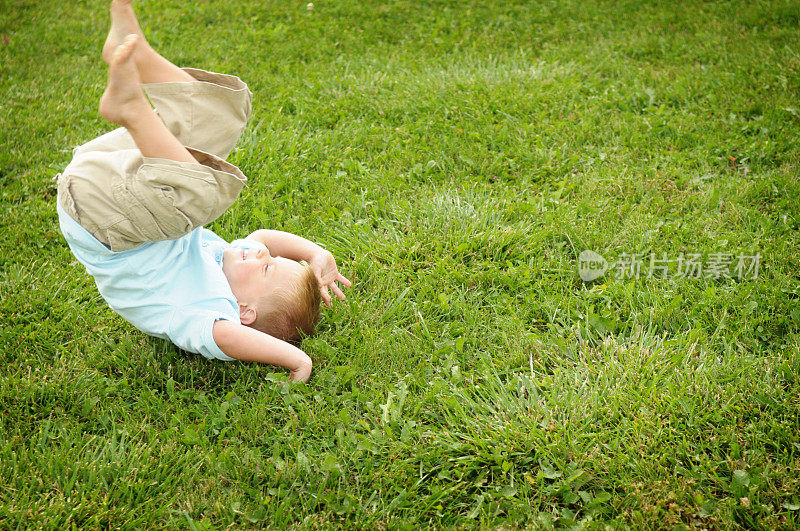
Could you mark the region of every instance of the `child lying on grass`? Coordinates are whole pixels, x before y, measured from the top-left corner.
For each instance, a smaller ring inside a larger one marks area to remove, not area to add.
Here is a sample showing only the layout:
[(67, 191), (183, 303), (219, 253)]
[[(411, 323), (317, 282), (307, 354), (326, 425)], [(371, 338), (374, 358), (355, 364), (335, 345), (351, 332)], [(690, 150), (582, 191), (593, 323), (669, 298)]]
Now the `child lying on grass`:
[(249, 118), (252, 94), (238, 77), (179, 68), (154, 51), (145, 40), (129, 0), (114, 0), (111, 5), (111, 28), (103, 49), (103, 58), (109, 65), (109, 82), (100, 102), (100, 115), (121, 127), (75, 149), (73, 159), (58, 179), (58, 212), (61, 229), (74, 255), (94, 278), (101, 294), (112, 309), (141, 330), (153, 336), (167, 338), (181, 348), (211, 358), (276, 364), (290, 369), (290, 379), (306, 381), (311, 374), (312, 359), (288, 342), (313, 332), (319, 316), (320, 299), (331, 303), (329, 288), (340, 300), (346, 298), (335, 282), (350, 286), (330, 252), (303, 238), (282, 231), (260, 230), (229, 244), (202, 226), (219, 217), (236, 199), (246, 179), (239, 169), (224, 160), (237, 142)]

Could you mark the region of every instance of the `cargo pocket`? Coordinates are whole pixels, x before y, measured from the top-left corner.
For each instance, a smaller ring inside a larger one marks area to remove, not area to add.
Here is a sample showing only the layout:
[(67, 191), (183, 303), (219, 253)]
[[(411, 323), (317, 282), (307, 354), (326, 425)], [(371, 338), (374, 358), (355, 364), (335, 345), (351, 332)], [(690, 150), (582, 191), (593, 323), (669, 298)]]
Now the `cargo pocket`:
[(153, 215), (151, 207), (152, 199), (138, 189), (138, 180), (135, 173), (133, 176), (126, 176), (124, 180), (113, 183), (111, 187), (112, 194), (119, 209), (123, 212), (125, 217), (130, 223), (119, 226), (109, 232), (120, 232), (120, 236), (113, 238), (109, 237), (112, 250), (118, 250), (110, 240), (114, 239), (121, 244), (126, 241), (134, 242), (138, 239), (140, 243), (158, 241), (170, 238), (162, 229), (158, 219)]
[(140, 167), (134, 180), (135, 194), (141, 197), (161, 230), (168, 239), (179, 238), (196, 228), (209, 222), (212, 215), (217, 209), (218, 193), (216, 183), (211, 171), (198, 164), (193, 168), (189, 168), (184, 165), (176, 165), (156, 163), (145, 163)]

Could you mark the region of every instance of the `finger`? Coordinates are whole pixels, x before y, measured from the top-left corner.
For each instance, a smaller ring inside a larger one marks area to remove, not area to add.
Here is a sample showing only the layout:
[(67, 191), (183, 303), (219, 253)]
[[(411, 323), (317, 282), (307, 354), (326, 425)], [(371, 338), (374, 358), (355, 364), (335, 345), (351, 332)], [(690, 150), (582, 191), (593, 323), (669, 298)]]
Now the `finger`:
[(330, 287), (334, 294), (341, 300), (346, 300), (346, 298), (344, 294), (339, 287), (334, 284), (333, 283)]
[(345, 277), (343, 275), (339, 274), (337, 280), (347, 287), (349, 287), (352, 285), (350, 280), (349, 280)]
[(320, 286), (320, 290), (321, 296), (324, 302), (327, 306), (331, 306), (331, 297), (326, 286)]

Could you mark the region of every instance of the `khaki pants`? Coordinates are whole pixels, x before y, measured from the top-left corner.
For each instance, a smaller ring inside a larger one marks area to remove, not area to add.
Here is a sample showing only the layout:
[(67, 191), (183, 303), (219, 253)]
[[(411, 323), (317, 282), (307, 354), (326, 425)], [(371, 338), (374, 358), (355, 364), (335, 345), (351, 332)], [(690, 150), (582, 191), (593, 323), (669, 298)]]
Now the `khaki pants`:
[(145, 242), (174, 239), (216, 219), (235, 201), (247, 179), (238, 168), (224, 160), (241, 136), (250, 114), (252, 94), (238, 77), (194, 69), (183, 69), (198, 81), (142, 84), (155, 110), (170, 130), (197, 160), (197, 164), (143, 157), (126, 129), (120, 127), (73, 150), (73, 159), (58, 179), (58, 202), (67, 213), (96, 238), (113, 251), (127, 250)]

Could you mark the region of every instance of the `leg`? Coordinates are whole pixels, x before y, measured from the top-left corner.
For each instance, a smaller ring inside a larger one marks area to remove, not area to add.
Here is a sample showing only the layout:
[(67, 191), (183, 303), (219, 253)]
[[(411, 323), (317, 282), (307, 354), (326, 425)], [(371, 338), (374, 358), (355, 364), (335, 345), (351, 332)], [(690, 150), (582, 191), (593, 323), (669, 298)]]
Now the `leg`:
[(144, 157), (165, 159), (193, 163), (198, 162), (169, 130), (165, 124), (153, 113), (140, 86), (140, 80), (134, 59), (138, 42), (138, 35), (132, 34), (124, 38), (123, 43), (116, 48), (110, 59), (109, 81), (100, 103), (100, 114), (106, 119), (126, 128)]
[(103, 59), (110, 64), (115, 49), (129, 33), (137, 36), (139, 40), (133, 55), (133, 61), (148, 98), (169, 130), (184, 146), (211, 154), (222, 159), (226, 158), (242, 134), (250, 114), (252, 95), (245, 84), (235, 76), (216, 74), (194, 69), (181, 69), (157, 53), (147, 42), (135, 16), (130, 0), (111, 0), (111, 27), (103, 49)]
[[(115, 51), (123, 42), (126, 36), (131, 34), (136, 35), (138, 39), (132, 55), (141, 83), (165, 82), (180, 82), (185, 83), (195, 81), (193, 77), (161, 56), (151, 48), (145, 39), (131, 6), (131, 0), (112, 0), (110, 11), (111, 15), (111, 27), (103, 47), (102, 56), (104, 61), (110, 65)], [(138, 148), (127, 128), (122, 127), (76, 147), (73, 154), (78, 155), (89, 152), (109, 152)], [(146, 112), (142, 111), (142, 117)]]

